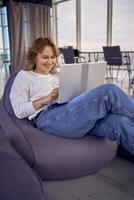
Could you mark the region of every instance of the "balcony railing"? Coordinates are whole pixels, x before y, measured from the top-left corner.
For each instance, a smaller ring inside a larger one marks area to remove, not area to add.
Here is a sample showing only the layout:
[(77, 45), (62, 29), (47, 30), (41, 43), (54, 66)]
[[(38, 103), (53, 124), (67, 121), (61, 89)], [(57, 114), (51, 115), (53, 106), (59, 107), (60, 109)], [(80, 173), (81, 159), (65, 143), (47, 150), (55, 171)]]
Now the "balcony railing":
[[(128, 90), (132, 89), (132, 93), (134, 94), (134, 51), (121, 51), (122, 57), (127, 56), (129, 56), (130, 60), (130, 67), (128, 70), (128, 66), (126, 67), (117, 68), (117, 66), (112, 66), (112, 68), (109, 66), (107, 66), (106, 73), (106, 79), (110, 79), (109, 78), (113, 80), (116, 77), (117, 80), (117, 72), (118, 74), (117, 70), (120, 70), (121, 73), (119, 74), (122, 74), (117, 81), (119, 81), (120, 78), (121, 86), (121, 88), (125, 80), (128, 82)], [(104, 58), (104, 53), (102, 52), (97, 52), (93, 51), (95, 52), (81, 52), (82, 55), (85, 56), (87, 62), (95, 62), (102, 61), (106, 60)], [(116, 76), (114, 76), (115, 72), (116, 70)]]
[[(95, 51), (97, 52), (93, 51), (95, 52), (81, 52), (81, 54), (85, 56), (88, 62), (98, 62), (100, 60), (104, 60), (104, 56), (103, 52), (99, 52)], [(134, 63), (134, 51), (121, 51), (122, 55), (122, 56), (127, 55), (129, 56), (132, 64)]]

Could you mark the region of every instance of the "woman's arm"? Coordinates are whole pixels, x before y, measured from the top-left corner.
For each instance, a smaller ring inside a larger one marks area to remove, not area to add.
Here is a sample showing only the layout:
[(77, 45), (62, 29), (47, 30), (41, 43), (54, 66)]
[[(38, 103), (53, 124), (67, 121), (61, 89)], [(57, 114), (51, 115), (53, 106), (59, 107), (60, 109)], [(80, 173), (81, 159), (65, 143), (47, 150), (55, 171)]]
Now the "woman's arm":
[(32, 103), (29, 99), (29, 81), (27, 77), (25, 77), (25, 73), (21, 70), (17, 75), (15, 78), (11, 88), (10, 97), (11, 104), (15, 114), (19, 119), (25, 118), (31, 115), (37, 111), (34, 108)]
[[(43, 95), (45, 96), (35, 100), (34, 99), (32, 100), (30, 93), (31, 93), (31, 89), (34, 90), (30, 81), (29, 74), (26, 72), (22, 70), (17, 75), (13, 83), (10, 94), (10, 98), (11, 104), (13, 108), (15, 115), (20, 119), (28, 117), (32, 115), (46, 105), (52, 103), (53, 100), (57, 99), (58, 95), (58, 88), (53, 89), (52, 92), (51, 91), (49, 95)], [(36, 86), (38, 84), (37, 81), (37, 77), (35, 77)]]

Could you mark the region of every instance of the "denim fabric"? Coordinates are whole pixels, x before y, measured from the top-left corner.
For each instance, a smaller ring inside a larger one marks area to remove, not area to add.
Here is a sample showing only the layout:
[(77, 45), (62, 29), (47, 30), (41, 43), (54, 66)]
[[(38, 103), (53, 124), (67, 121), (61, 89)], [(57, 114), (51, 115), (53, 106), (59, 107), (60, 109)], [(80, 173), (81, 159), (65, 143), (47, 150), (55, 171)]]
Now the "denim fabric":
[(112, 140), (116, 140), (120, 145), (120, 143), (130, 152), (134, 155), (134, 100), (123, 92), (120, 88), (113, 84), (106, 84), (93, 89), (88, 91), (84, 93), (69, 101), (68, 103), (60, 105), (59, 104), (55, 104), (49, 107), (47, 111), (42, 112), (37, 119), (36, 124), (38, 128), (44, 131), (48, 132), (57, 136), (69, 138), (78, 138), (82, 137), (87, 134), (95, 135), (101, 137), (106, 137)]

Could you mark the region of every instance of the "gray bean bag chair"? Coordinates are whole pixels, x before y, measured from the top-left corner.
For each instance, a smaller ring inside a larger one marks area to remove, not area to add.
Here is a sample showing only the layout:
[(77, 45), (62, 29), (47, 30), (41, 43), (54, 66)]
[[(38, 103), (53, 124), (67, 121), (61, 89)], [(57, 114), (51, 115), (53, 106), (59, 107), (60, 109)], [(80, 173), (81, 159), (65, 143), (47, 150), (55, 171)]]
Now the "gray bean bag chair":
[(92, 136), (86, 136), (80, 139), (67, 139), (54, 136), (48, 133), (44, 133), (36, 128), (26, 119), (17, 119), (14, 113), (10, 102), (9, 95), (12, 84), (17, 72), (14, 72), (10, 77), (6, 84), (3, 96), (0, 102), (0, 125), (3, 132), (9, 139), (14, 147), (17, 151), (24, 159), (28, 163), (31, 168), (35, 170), (42, 179), (43, 180), (58, 180), (74, 178), (83, 176), (91, 174), (96, 172), (101, 169), (105, 166), (116, 156), (117, 146), (115, 142), (112, 142), (106, 139), (102, 139)]
[(46, 191), (46, 187), (43, 184), (40, 178), (27, 164), (21, 156), (17, 153), (8, 140), (5, 136), (0, 127), (0, 200), (50, 200), (50, 196), (48, 199), (49, 194), (50, 193)]

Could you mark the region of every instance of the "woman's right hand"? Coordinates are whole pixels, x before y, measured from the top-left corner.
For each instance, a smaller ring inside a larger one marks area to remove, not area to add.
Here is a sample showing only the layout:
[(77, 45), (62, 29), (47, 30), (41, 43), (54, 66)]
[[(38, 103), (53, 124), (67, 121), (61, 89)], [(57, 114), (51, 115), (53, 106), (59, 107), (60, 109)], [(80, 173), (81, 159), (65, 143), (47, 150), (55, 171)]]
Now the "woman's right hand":
[(57, 87), (58, 88), (54, 88), (49, 95), (43, 97), (39, 99), (33, 101), (33, 107), (37, 110), (41, 109), (43, 106), (51, 103), (58, 98), (59, 92), (59, 88)]
[(59, 87), (55, 88), (54, 88), (50, 94), (48, 96), (48, 101), (52, 102), (54, 100), (58, 99), (59, 91)]

